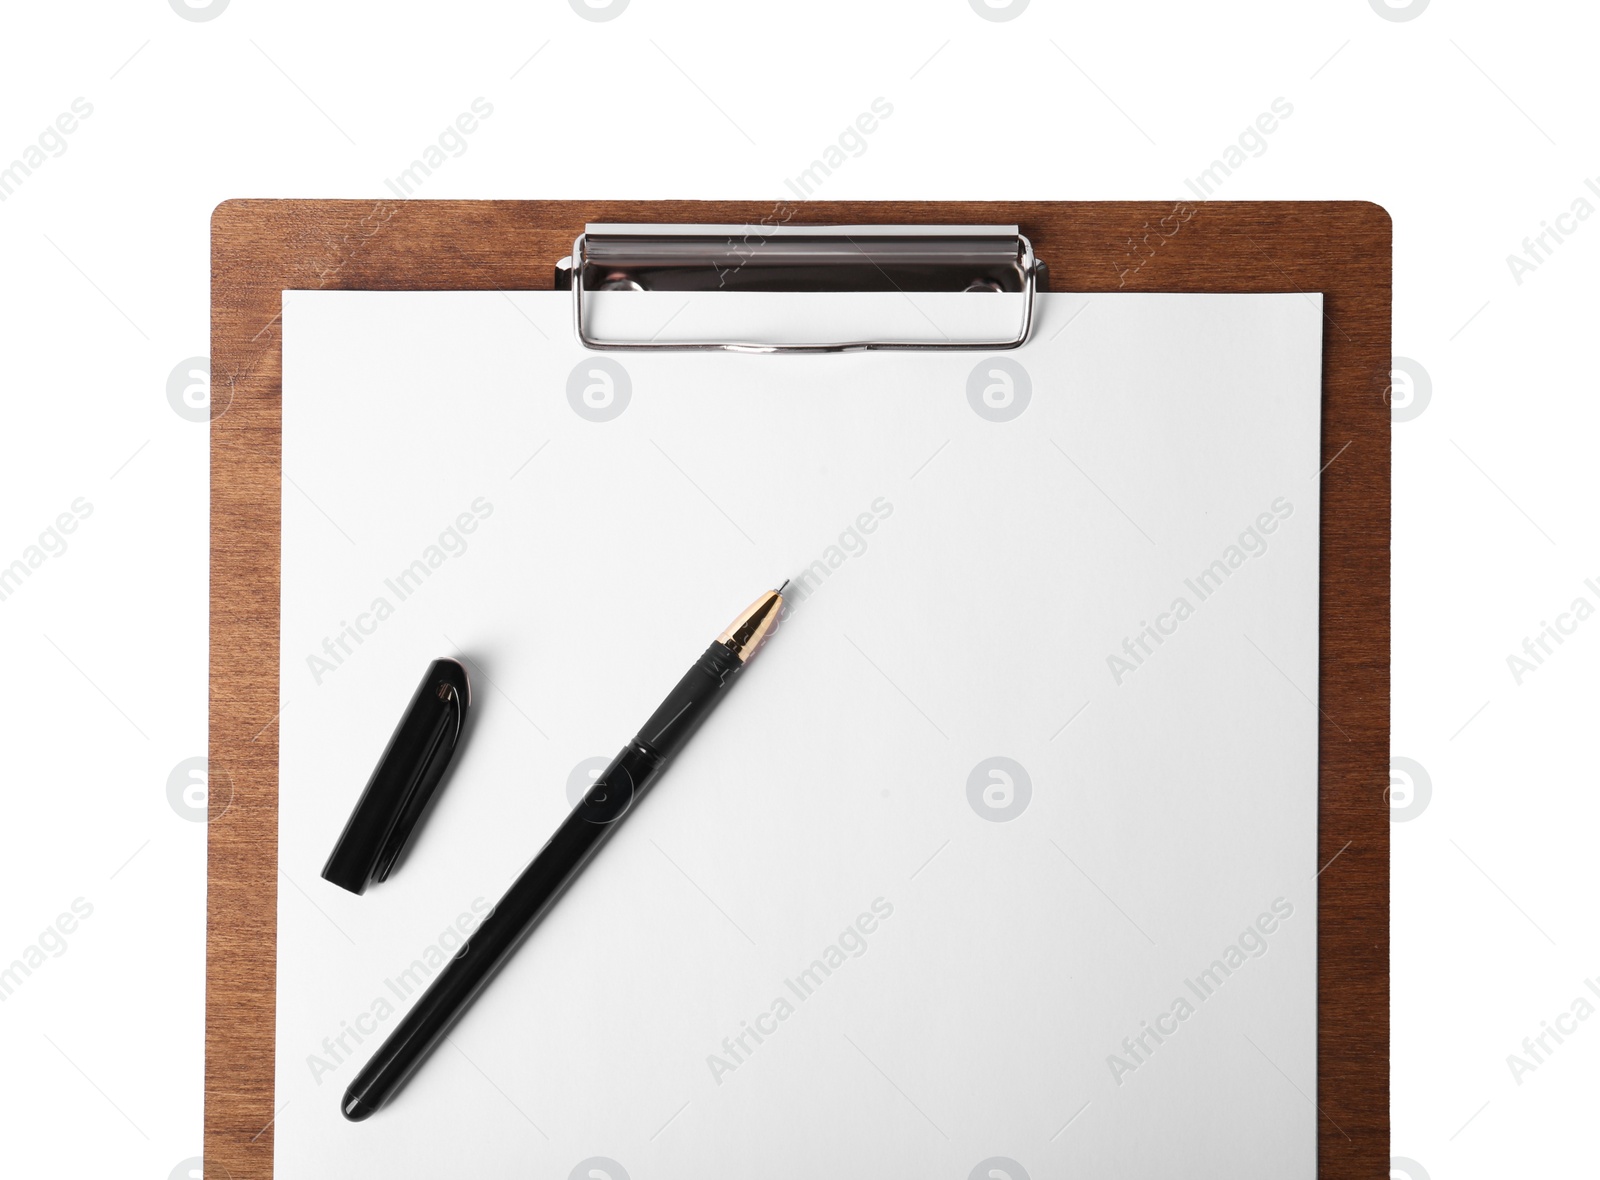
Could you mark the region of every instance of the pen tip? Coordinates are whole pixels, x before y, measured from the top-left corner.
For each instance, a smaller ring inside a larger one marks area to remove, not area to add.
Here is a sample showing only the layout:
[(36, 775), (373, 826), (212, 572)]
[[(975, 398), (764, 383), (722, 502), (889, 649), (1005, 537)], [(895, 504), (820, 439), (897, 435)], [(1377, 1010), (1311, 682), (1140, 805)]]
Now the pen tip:
[(717, 642), (724, 645), (743, 662), (747, 661), (776, 623), (783, 601), (781, 594), (777, 591), (767, 591), (750, 604), (729, 626), (718, 638)]
[(774, 592), (781, 595), (791, 579), (786, 578), (777, 588)]

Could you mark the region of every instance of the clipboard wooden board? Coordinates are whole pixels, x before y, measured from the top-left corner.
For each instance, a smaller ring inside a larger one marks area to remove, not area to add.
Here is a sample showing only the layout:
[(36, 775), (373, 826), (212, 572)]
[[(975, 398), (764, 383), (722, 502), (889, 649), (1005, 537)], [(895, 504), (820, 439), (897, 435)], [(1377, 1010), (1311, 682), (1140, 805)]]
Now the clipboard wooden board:
[(418, 290), (549, 290), (555, 269), (587, 222), (855, 224), (1017, 224), (1049, 267), (1048, 291), (1318, 292), (1324, 293), (1319, 694), (1318, 1173), (1327, 1180), (1387, 1175), (1389, 1156), (1389, 643), (1391, 222), (1383, 208), (1364, 202), (742, 202), (237, 200), (219, 205), (212, 219), (209, 766), (212, 806), (208, 829), (204, 1153), (208, 1176), (270, 1180), (273, 1168), (277, 834), (279, 585), (282, 349), (280, 294), (285, 289)]

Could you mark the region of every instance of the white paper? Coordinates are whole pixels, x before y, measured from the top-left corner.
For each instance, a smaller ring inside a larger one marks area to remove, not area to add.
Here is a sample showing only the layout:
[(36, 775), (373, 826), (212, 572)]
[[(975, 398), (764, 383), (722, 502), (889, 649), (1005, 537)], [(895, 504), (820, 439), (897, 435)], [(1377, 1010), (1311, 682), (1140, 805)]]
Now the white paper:
[[(278, 1178), (603, 1175), (647, 1178), (1002, 1175), (1310, 1179), (1316, 1172), (1317, 603), (1321, 297), (1317, 295), (1043, 295), (1033, 342), (1017, 352), (762, 356), (585, 352), (574, 344), (566, 294), (286, 292), (275, 1160)], [(566, 816), (573, 772), (618, 750), (708, 641), (762, 589), (807, 572), (784, 624), (698, 736), (394, 1103), (361, 1125), (340, 1118), (339, 1097), (421, 982)], [(358, 898), (320, 880), (319, 870), (424, 669), (441, 654), (469, 659), (474, 716), (442, 796), (395, 876)], [(840, 941), (836, 968), (788, 986)]]

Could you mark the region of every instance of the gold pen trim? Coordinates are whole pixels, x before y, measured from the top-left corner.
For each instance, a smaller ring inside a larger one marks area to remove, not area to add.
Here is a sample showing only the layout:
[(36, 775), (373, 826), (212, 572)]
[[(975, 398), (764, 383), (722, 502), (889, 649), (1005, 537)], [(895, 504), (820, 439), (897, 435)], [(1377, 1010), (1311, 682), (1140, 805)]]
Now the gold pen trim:
[(747, 661), (777, 623), (779, 610), (784, 602), (781, 592), (774, 590), (763, 594), (741, 613), (718, 638), (717, 642), (724, 644), (742, 663)]

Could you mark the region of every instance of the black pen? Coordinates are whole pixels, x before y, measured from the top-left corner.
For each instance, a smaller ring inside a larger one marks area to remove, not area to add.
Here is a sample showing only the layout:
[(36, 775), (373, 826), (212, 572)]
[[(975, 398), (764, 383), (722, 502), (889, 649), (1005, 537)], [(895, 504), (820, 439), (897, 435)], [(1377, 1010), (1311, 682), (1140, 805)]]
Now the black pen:
[(615, 826), (709, 715), (776, 622), (783, 601), (780, 588), (762, 595), (719, 636), (682, 678), (633, 739), (600, 774), (589, 791), (377, 1051), (344, 1094), (341, 1109), (347, 1120), (363, 1120), (381, 1108), (419, 1065), (597, 851)]

